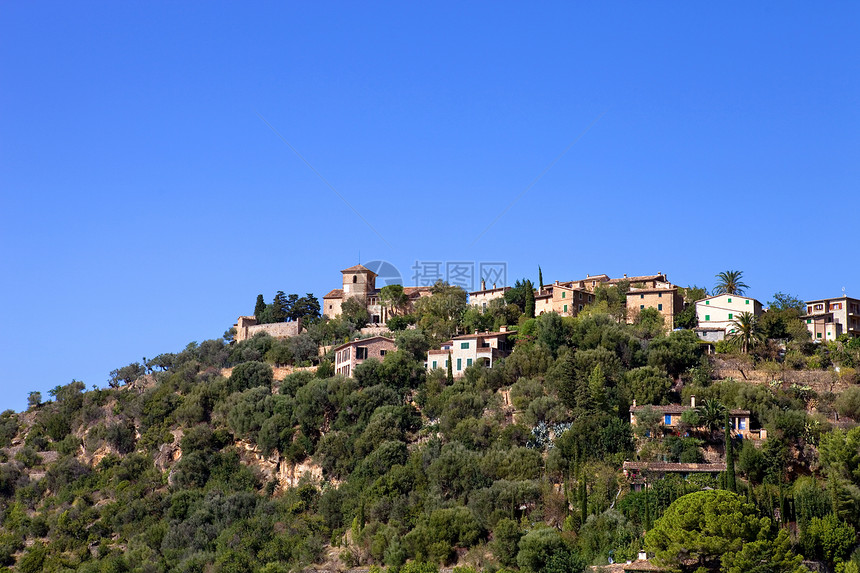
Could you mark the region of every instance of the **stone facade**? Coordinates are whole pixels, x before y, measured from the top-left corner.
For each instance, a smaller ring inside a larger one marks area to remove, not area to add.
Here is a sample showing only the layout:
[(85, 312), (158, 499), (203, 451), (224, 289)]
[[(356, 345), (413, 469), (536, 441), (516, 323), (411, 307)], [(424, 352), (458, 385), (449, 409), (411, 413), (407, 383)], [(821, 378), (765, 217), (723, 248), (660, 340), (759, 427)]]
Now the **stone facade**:
[[(342, 288), (332, 290), (323, 297), (322, 313), (324, 317), (333, 318), (342, 314), (342, 305), (348, 298), (355, 298), (359, 303), (367, 308), (371, 325), (383, 325), (395, 314), (393, 310), (382, 305), (379, 296), (381, 289), (376, 288), (375, 280), (378, 275), (360, 264), (346, 269), (342, 270)], [(431, 287), (402, 287), (407, 298), (407, 304), (404, 310), (407, 314), (412, 311), (414, 303), (420, 298), (431, 294)]]
[(253, 316), (241, 316), (233, 326), (236, 331), (234, 338), (236, 342), (241, 342), (250, 338), (260, 332), (264, 332), (276, 338), (286, 338), (298, 335), (301, 331), (302, 325), (301, 320), (286, 322), (263, 324), (257, 324), (257, 319)]
[[(631, 426), (635, 426), (637, 422), (637, 414), (648, 408), (660, 414), (663, 419), (663, 426), (669, 430), (677, 432), (680, 425), (683, 413), (696, 408), (695, 396), (691, 396), (690, 406), (676, 405), (661, 406), (657, 405), (637, 405), (635, 401), (629, 410)], [(744, 439), (766, 439), (767, 435), (766, 430), (750, 430), (750, 410), (734, 409), (729, 412), (732, 429), (732, 435)]]
[(482, 312), (486, 311), (488, 304), (493, 300), (504, 298), (505, 293), (510, 290), (510, 287), (498, 287), (498, 289), (494, 283), (490, 289), (486, 289), (486, 284), (484, 280), (482, 280), (480, 290), (469, 293), (469, 304), (473, 306), (479, 306)]
[(674, 327), (674, 317), (684, 309), (684, 302), (683, 297), (676, 286), (664, 282), (655, 288), (630, 288), (626, 296), (627, 320), (628, 325), (634, 323), (642, 310), (649, 308), (656, 309), (664, 319), (665, 330), (670, 333)]
[(335, 358), (335, 372), (346, 377), (351, 377), (356, 366), (371, 358), (381, 362), (386, 354), (397, 350), (397, 346), (393, 339), (381, 336), (375, 336), (369, 338), (354, 340), (334, 348)]

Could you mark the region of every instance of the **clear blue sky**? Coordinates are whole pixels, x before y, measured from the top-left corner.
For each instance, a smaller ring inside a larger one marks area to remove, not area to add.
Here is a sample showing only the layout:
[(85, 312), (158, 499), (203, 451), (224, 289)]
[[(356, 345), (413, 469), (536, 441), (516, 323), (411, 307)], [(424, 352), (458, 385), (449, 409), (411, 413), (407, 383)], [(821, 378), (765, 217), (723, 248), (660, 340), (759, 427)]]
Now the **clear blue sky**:
[[(765, 302), (778, 290), (809, 298), (860, 293), (857, 232), (860, 167), (860, 6), (856, 3), (538, 3), (346, 3), (7, 2), (0, 5), (0, 305), (0, 408), (23, 409), (29, 390), (46, 390), (74, 379), (103, 386), (111, 369), (222, 334), (240, 314), (251, 313), (258, 292), (270, 299), (277, 290), (321, 295), (340, 284), (340, 269), (372, 258), (392, 261), (409, 280), (414, 261), (506, 261), (510, 280), (543, 272), (546, 281), (575, 279), (585, 275), (665, 272), (673, 282), (711, 287), (719, 270), (742, 269), (751, 294)], [(260, 113), (377, 229), (381, 239), (267, 127)], [(529, 189), (529, 185), (578, 137), (578, 141)], [(480, 231), (505, 212), (477, 242)]]

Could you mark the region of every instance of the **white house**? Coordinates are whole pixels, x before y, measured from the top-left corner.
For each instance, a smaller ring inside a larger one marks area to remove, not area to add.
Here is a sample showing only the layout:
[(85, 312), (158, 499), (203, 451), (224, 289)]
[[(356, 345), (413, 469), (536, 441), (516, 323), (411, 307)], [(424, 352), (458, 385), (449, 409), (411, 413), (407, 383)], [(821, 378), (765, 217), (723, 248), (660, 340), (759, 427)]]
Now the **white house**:
[(763, 311), (761, 303), (755, 299), (738, 295), (722, 294), (703, 299), (696, 302), (696, 311), (698, 323), (697, 334), (702, 338), (702, 333), (712, 333), (718, 328), (722, 330), (723, 334), (719, 339), (724, 338), (725, 334), (730, 334), (732, 330), (732, 324), (742, 312), (749, 312), (758, 317)]

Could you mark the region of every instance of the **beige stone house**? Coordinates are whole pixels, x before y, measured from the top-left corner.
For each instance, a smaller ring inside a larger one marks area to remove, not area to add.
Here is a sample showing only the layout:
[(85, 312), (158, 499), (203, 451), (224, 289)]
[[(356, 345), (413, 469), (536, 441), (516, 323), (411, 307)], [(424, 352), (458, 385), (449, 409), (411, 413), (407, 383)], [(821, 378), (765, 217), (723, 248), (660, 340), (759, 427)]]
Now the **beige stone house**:
[(574, 286), (570, 283), (562, 283), (557, 281), (553, 284), (541, 286), (535, 295), (535, 315), (538, 316), (545, 313), (554, 312), (563, 316), (576, 316), (587, 305), (592, 303), (594, 299), (593, 293), (587, 289)]
[(721, 294), (703, 299), (696, 302), (696, 312), (698, 324), (696, 331), (701, 339), (703, 332), (713, 332), (713, 329), (721, 328), (724, 333), (720, 340), (733, 331), (733, 323), (742, 312), (749, 312), (757, 317), (762, 315), (762, 304), (754, 298), (737, 295)]
[(485, 312), (489, 303), (493, 300), (504, 298), (505, 293), (509, 291), (511, 287), (504, 286), (502, 287), (497, 287), (495, 283), (488, 290), (485, 280), (481, 279), (481, 289), (473, 292), (469, 292), (469, 304), (480, 308), (482, 312)]
[(463, 375), (466, 368), (474, 364), (479, 364), (491, 368), (498, 359), (508, 355), (511, 349), (511, 345), (508, 339), (509, 333), (506, 326), (502, 326), (498, 332), (479, 332), (455, 337), (441, 345), (440, 349), (432, 349), (428, 351), (426, 366), (428, 371), (436, 369), (447, 369), (449, 354), (452, 362), (452, 371), (455, 378)]
[(805, 323), (813, 341), (835, 341), (841, 334), (849, 334), (853, 336), (860, 336), (860, 300), (845, 296), (836, 298), (822, 299), (806, 302), (806, 313), (802, 318)]
[(675, 316), (684, 310), (684, 300), (679, 288), (669, 283), (657, 283), (657, 287), (630, 288), (626, 294), (627, 323), (631, 324), (635, 322), (640, 312), (645, 309), (650, 308), (656, 309), (663, 316), (666, 332), (673, 329)]
[[(396, 313), (396, 309), (388, 308), (380, 302), (380, 289), (376, 288), (375, 282), (377, 274), (362, 265), (355, 266), (342, 270), (342, 288), (332, 290), (323, 297), (322, 314), (326, 317), (333, 318), (340, 315), (343, 302), (350, 298), (354, 298), (368, 309), (371, 324), (385, 325), (388, 319)], [(420, 297), (431, 295), (431, 287), (404, 287), (404, 293), (407, 297), (407, 304), (403, 312), (410, 313), (414, 304)]]
[(371, 358), (381, 362), (387, 353), (398, 350), (394, 339), (381, 336), (374, 336), (367, 338), (354, 340), (334, 348), (335, 360), (334, 366), (336, 374), (340, 374), (346, 377), (351, 377), (356, 366)]

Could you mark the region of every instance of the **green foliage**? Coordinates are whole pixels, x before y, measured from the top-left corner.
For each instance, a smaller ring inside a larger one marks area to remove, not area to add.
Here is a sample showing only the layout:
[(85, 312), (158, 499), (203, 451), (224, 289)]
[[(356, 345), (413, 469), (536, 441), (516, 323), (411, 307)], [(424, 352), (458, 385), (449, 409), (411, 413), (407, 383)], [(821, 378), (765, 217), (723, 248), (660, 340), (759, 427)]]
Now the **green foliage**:
[(731, 270), (718, 273), (716, 277), (718, 281), (713, 291), (715, 295), (724, 294), (743, 295), (745, 291), (749, 286), (742, 282), (743, 272), (741, 271)]
[(538, 528), (527, 532), (520, 540), (518, 545), (517, 564), (523, 570), (532, 573), (539, 573), (548, 565), (553, 555), (569, 551), (567, 546), (557, 530), (549, 528)]
[(657, 562), (667, 566), (677, 566), (688, 560), (694, 560), (698, 565), (713, 568), (724, 555), (740, 551), (745, 543), (755, 541), (762, 529), (769, 527), (769, 520), (765, 518), (759, 519), (755, 506), (745, 502), (738, 495), (722, 490), (693, 492), (674, 501), (646, 535), (645, 540), (646, 546), (655, 553)]
[(853, 527), (842, 521), (835, 514), (830, 514), (822, 518), (813, 517), (807, 525), (803, 533), (801, 541), (806, 557), (822, 559), (832, 564), (838, 563), (846, 559), (856, 544), (856, 533)]
[(263, 386), (270, 387), (273, 380), (273, 372), (271, 367), (264, 363), (252, 361), (240, 364), (234, 368), (228, 382), (228, 387), (230, 392), (240, 392), (249, 389)]

